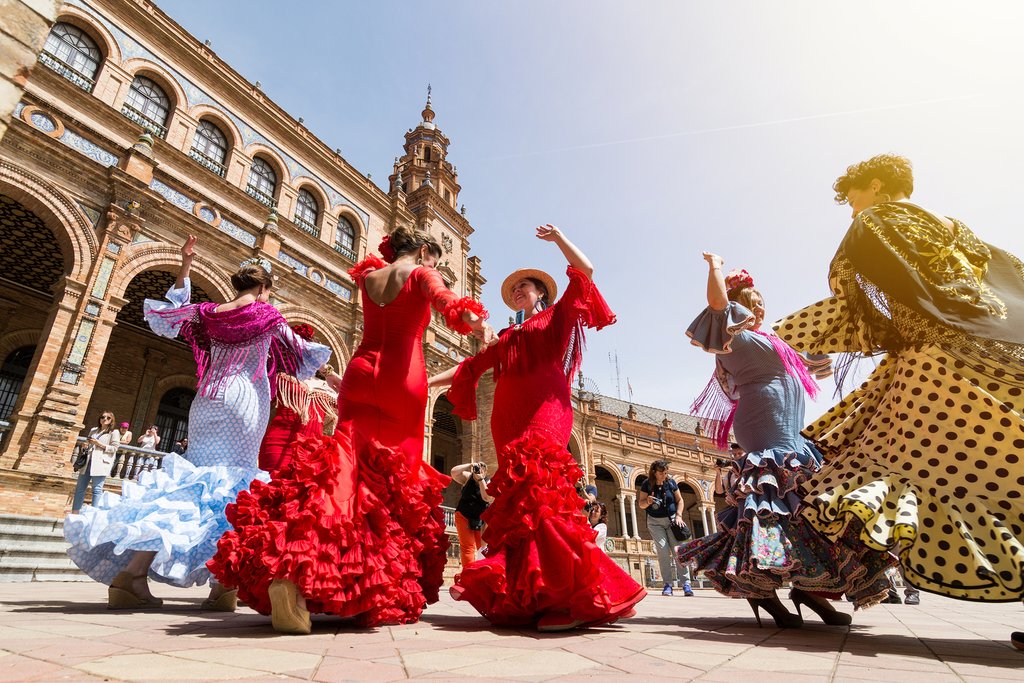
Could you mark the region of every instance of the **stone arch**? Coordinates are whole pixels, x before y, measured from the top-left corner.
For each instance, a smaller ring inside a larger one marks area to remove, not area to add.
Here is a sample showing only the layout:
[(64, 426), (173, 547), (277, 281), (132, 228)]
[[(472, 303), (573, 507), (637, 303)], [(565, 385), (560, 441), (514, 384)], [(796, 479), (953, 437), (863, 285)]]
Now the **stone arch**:
[[(188, 98), (175, 76), (163, 66), (144, 58), (132, 58), (127, 60), (122, 64), (122, 68), (131, 74), (133, 78), (140, 75), (152, 79), (164, 88), (166, 93), (171, 100), (170, 113), (165, 126), (169, 131), (175, 115), (176, 110), (187, 111), (189, 107)], [(114, 103), (118, 110), (124, 103), (123, 101)]]
[(598, 467), (601, 467), (612, 474), (613, 479), (616, 485), (621, 489), (627, 488), (627, 484), (618, 465), (603, 458), (594, 463), (595, 476)]
[(342, 205), (336, 210), (332, 210), (332, 214), (336, 220), (339, 218), (345, 218), (352, 226), (354, 230), (354, 243), (358, 246), (360, 238), (368, 233), (368, 226), (364, 224), (357, 212), (347, 205)]
[[(67, 23), (75, 26), (86, 32), (99, 46), (105, 61), (120, 65), (122, 60), (122, 56), (120, 47), (112, 33), (100, 22), (84, 11), (72, 5), (66, 4), (60, 8), (59, 16), (54, 23)], [(101, 63), (100, 70), (104, 67)]]
[(92, 225), (82, 211), (64, 194), (54, 186), (41, 178), (7, 162), (0, 162), (0, 193), (9, 196), (37, 215), (52, 231), (65, 257), (65, 272), (71, 279), (81, 282), (86, 281), (98, 248), (96, 236)]
[(324, 216), (332, 215), (331, 208), (331, 203), (326, 193), (318, 181), (308, 176), (303, 175), (293, 179), (290, 184), (295, 189), (296, 193), (300, 190), (306, 190), (313, 194), (319, 204), (321, 221)]
[[(188, 111), (188, 115), (196, 120), (197, 122), (205, 118), (211, 120), (229, 137), (230, 151), (241, 150), (244, 145), (242, 135), (234, 121), (220, 109), (207, 104), (199, 104), (194, 106)], [(188, 140), (190, 145), (192, 140)]]
[(38, 353), (38, 346), (42, 336), (42, 330), (36, 329), (20, 329), (0, 336), (0, 363), (9, 354), (15, 350), (27, 346), (35, 346)]
[[(155, 269), (176, 272), (180, 267), (181, 259), (179, 247), (161, 243), (143, 243), (129, 248), (120, 267), (111, 279), (110, 292), (115, 296), (121, 297), (134, 277), (142, 272)], [(211, 296), (218, 296), (222, 302), (229, 301), (234, 298), (235, 292), (230, 283), (230, 276), (224, 274), (214, 263), (198, 254), (193, 261), (190, 277)]]
[(340, 335), (327, 319), (308, 308), (293, 304), (282, 304), (277, 307), (282, 315), (290, 324), (299, 323), (306, 323), (315, 328), (317, 332), (321, 334), (327, 344), (334, 352), (331, 362), (335, 365), (335, 356), (337, 359), (336, 368), (339, 374), (343, 373), (350, 359), (350, 352)]
[[(253, 142), (244, 148), (243, 152), (251, 159), (261, 156), (270, 163), (278, 177), (278, 191), (282, 185), (291, 185), (291, 175), (286, 163), (280, 154), (273, 148), (265, 144), (258, 142)], [(247, 182), (247, 178), (242, 180)]]
[(569, 440), (567, 447), (576, 462), (582, 465), (584, 463), (586, 454), (583, 448), (583, 439), (581, 434), (575, 429), (573, 429), (570, 434)]
[(677, 479), (677, 483), (684, 483), (692, 489), (700, 502), (705, 503), (710, 502), (705, 495), (703, 488), (695, 478), (688, 474), (684, 474), (680, 479)]

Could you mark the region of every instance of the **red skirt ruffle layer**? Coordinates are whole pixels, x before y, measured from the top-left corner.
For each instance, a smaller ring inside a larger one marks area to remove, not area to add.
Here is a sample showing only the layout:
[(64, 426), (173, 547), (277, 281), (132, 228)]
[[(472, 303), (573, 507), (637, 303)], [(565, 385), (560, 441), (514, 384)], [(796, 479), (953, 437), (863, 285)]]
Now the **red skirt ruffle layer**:
[[(216, 554), (207, 566), (222, 585), (238, 587), (240, 599), (261, 613), (270, 614), (269, 585), (275, 579), (287, 579), (297, 585), (311, 612), (353, 617), (366, 626), (416, 622), (427, 602), (420, 584), (421, 570), (417, 555), (429, 559), (431, 572), (437, 553), (443, 558), (446, 550), (427, 547), (433, 536), (425, 531), (427, 515), (416, 525), (405, 525), (406, 516), (435, 503), (431, 494), (439, 482), (408, 481), (408, 475), (395, 465), (404, 461), (403, 454), (373, 443), (358, 461), (347, 438), (336, 433), (333, 437), (298, 438), (290, 462), (268, 483), (256, 482), (227, 509), (228, 519), (235, 528), (221, 537)], [(440, 534), (444, 538), (443, 518)]]
[(533, 432), (507, 445), (499, 457), (499, 471), (487, 489), (495, 499), (483, 516), (487, 524), (483, 537), (487, 547), (485, 558), (466, 567), (455, 579), (460, 600), (468, 601), (493, 624), (507, 626), (533, 625), (546, 614), (562, 615), (592, 625), (611, 622), (628, 612), (647, 592), (594, 543), (595, 533), (582, 513), (582, 503), (573, 486), (582, 473), (569, 452), (549, 436)]

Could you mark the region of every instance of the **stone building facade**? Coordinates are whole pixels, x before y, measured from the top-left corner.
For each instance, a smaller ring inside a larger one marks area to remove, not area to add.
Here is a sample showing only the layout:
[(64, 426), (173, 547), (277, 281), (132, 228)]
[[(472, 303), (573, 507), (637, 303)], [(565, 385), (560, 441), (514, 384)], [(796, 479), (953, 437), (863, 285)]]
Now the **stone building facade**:
[[(200, 237), (192, 274), (194, 300), (228, 301), (233, 295), (228, 278), (241, 261), (256, 256), (270, 260), (278, 282), (273, 301), (290, 322), (310, 324), (334, 352), (333, 364), (342, 371), (361, 337), (361, 300), (346, 271), (398, 225), (413, 226), (435, 235), (445, 250), (438, 270), (457, 295), (479, 297), (484, 283), (480, 259), (469, 252), (473, 228), (458, 204), (461, 187), (429, 97), (418, 124), (405, 133), (385, 191), (244, 78), (148, 0), (72, 0), (61, 7), (39, 53), (0, 146), (0, 476), (0, 513), (61, 517), (74, 484), (70, 463), (78, 436), (106, 409), (140, 435), (148, 424), (158, 424), (165, 450), (187, 432), (188, 409), (195, 392), (195, 364), (186, 345), (151, 334), (141, 316), (142, 299), (162, 297), (180, 268), (179, 246), (189, 233)], [(627, 403), (579, 389), (575, 390), (576, 423), (568, 446), (609, 507), (610, 553), (637, 578), (651, 578), (653, 552), (646, 526), (636, 507), (637, 490), (652, 459), (666, 458), (687, 502), (687, 515), (696, 533), (713, 528), (713, 448), (690, 417)], [(430, 393), (425, 430), (426, 457), (442, 473), (469, 460), (497, 461), (489, 431), (493, 382), (485, 377), (480, 390), (480, 420), (463, 424), (441, 392)], [(429, 374), (440, 372), (477, 350), (474, 342), (449, 332), (437, 316), (423, 340)], [(455, 505), (460, 488), (453, 484), (446, 493), (446, 504)]]
[[(188, 408), (195, 390), (194, 363), (185, 344), (152, 335), (141, 318), (142, 299), (162, 297), (180, 266), (179, 246), (189, 233), (200, 237), (193, 273), (194, 300), (226, 301), (234, 295), (227, 278), (242, 261), (258, 255), (271, 261), (277, 281), (273, 302), (290, 322), (311, 324), (334, 352), (334, 364), (342, 371), (361, 336), (360, 296), (346, 271), (399, 224), (431, 232), (445, 248), (440, 271), (458, 295), (479, 297), (483, 283), (479, 259), (468, 252), (472, 226), (456, 208), (460, 189), (454, 166), (447, 159), (449, 141), (436, 125), (429, 97), (419, 123), (395, 143), (400, 153), (388, 191), (381, 189), (271, 100), (148, 0), (73, 0), (62, 7), (43, 45), (0, 148), (0, 407), (0, 512), (61, 515), (71, 479), (69, 462), (78, 434), (104, 410), (111, 410), (138, 434), (150, 423), (159, 425), (165, 448), (186, 432)], [(475, 351), (474, 343), (434, 324), (423, 344), (431, 371), (442, 370)]]

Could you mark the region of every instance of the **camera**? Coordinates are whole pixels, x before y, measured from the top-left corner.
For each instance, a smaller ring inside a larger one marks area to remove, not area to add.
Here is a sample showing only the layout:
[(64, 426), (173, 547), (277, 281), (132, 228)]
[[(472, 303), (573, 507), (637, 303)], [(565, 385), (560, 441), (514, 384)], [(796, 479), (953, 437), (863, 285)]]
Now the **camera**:
[(659, 509), (662, 504), (662, 501), (660, 497), (650, 496), (649, 501), (650, 499), (650, 508), (655, 509)]
[(730, 467), (733, 463), (729, 460), (725, 459), (718, 458), (720, 459), (716, 459), (716, 466), (720, 468), (726, 468)]
[(479, 464), (473, 464), (472, 467), (472, 473), (475, 474), (479, 474), (482, 472), (481, 468)]

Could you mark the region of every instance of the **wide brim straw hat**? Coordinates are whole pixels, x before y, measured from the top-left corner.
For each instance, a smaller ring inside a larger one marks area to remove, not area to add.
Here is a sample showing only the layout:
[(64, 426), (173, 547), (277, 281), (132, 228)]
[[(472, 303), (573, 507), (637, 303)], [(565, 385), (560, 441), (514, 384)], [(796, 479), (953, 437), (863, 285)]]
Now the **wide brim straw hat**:
[(544, 284), (548, 294), (547, 303), (549, 305), (554, 303), (558, 292), (557, 286), (553, 277), (544, 271), (537, 269), (526, 268), (517, 270), (507, 276), (502, 285), (501, 290), (503, 300), (508, 307), (513, 310), (519, 310), (514, 304), (512, 298), (512, 291), (515, 285), (522, 280), (528, 278), (537, 280)]

